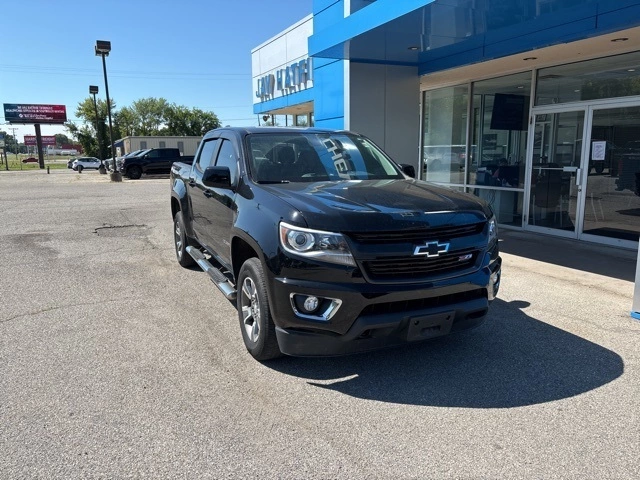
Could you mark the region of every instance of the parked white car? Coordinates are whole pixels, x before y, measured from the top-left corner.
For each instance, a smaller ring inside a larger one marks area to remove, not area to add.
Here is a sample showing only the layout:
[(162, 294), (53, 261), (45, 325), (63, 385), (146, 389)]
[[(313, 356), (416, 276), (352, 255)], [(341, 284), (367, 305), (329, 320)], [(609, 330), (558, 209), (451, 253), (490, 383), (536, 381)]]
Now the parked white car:
[(94, 157), (79, 157), (73, 161), (72, 165), (72, 169), (80, 172), (85, 169), (97, 169), (101, 166), (101, 162), (98, 158)]

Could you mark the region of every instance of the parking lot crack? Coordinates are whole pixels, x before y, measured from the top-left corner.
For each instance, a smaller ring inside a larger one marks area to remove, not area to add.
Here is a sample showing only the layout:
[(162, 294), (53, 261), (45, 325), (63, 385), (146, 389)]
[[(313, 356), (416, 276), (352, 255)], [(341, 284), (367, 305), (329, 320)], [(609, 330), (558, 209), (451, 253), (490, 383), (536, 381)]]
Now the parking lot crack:
[(6, 319), (0, 319), (0, 324), (6, 323), (23, 318), (39, 315), (40, 314), (63, 309), (71, 307), (86, 306), (91, 306), (95, 305), (104, 304), (121, 300), (121, 298), (114, 300), (107, 300), (95, 302), (86, 302), (70, 304), (59, 306), (54, 306), (30, 312), (24, 313), (10, 317)]

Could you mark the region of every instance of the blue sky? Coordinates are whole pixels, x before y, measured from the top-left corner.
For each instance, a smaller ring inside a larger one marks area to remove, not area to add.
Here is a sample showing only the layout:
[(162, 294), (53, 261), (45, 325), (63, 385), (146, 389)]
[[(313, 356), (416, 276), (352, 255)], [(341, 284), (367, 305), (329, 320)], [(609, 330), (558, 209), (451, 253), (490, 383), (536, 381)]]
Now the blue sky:
[[(74, 121), (77, 104), (89, 96), (89, 85), (99, 85), (99, 98), (104, 98), (105, 93), (101, 59), (93, 54), (96, 40), (110, 40), (112, 47), (107, 64), (110, 97), (115, 100), (117, 109), (141, 98), (164, 97), (171, 103), (213, 111), (224, 125), (257, 125), (257, 117), (252, 110), (251, 50), (312, 12), (312, 0), (186, 0), (182, 1), (150, 0), (24, 0), (2, 2), (2, 33), (0, 37), (0, 103), (65, 104), (68, 118)], [(19, 138), (25, 134), (34, 134), (34, 126), (13, 125)], [(42, 125), (42, 134), (67, 133), (63, 127)], [(5, 124), (4, 112), (0, 109), (0, 124)], [(0, 125), (0, 130), (11, 132), (8, 125)]]

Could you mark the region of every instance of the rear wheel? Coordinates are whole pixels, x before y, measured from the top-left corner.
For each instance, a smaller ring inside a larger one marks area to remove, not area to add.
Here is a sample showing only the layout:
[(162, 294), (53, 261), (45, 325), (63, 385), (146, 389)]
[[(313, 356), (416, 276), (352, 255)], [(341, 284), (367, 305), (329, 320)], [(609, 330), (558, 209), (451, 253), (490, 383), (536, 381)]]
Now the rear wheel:
[(186, 250), (188, 244), (182, 211), (178, 211), (174, 218), (174, 240), (176, 255), (179, 264), (183, 267), (189, 267), (194, 265), (195, 261)]
[(262, 361), (276, 358), (282, 355), (279, 348), (275, 332), (275, 326), (270, 311), (262, 266), (258, 258), (250, 258), (242, 265), (238, 279), (239, 288), (237, 304), (239, 319), (243, 340), (248, 351), (257, 360)]
[(141, 168), (138, 166), (132, 166), (127, 169), (127, 176), (131, 179), (137, 179), (141, 178), (142, 172)]

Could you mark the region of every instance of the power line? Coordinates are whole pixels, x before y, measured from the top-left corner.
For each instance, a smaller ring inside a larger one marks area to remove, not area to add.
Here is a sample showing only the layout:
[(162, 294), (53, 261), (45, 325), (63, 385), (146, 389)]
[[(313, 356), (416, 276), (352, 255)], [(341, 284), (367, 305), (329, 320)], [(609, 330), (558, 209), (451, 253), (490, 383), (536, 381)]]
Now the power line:
[[(121, 78), (139, 78), (143, 79), (156, 78), (164, 79), (199, 78), (203, 79), (216, 78), (251, 77), (250, 73), (220, 72), (211, 73), (195, 72), (187, 72), (183, 71), (177, 72), (163, 72), (128, 70), (114, 70), (113, 76)], [(36, 73), (53, 75), (72, 76), (95, 76), (100, 73), (94, 69), (62, 67), (34, 66), (28, 65), (0, 64), (0, 71), (15, 73)], [(111, 71), (109, 76), (112, 76)]]

